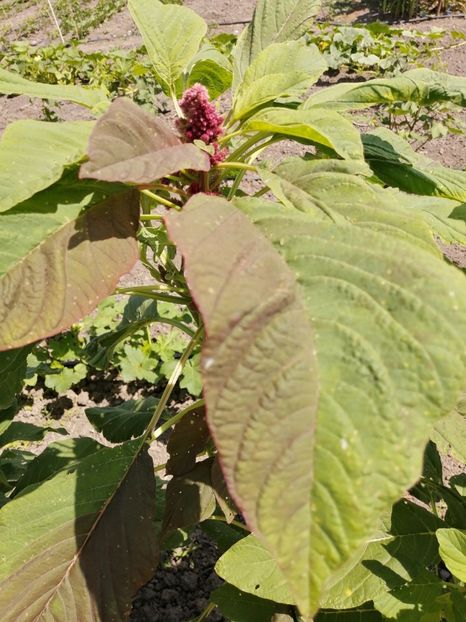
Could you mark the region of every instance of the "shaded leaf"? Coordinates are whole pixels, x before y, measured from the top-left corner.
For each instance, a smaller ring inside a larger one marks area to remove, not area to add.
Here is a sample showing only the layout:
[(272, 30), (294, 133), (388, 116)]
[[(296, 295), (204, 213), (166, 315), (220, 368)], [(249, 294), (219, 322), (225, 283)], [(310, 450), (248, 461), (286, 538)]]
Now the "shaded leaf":
[(336, 152), (341, 158), (354, 159), (363, 159), (363, 149), (360, 134), (349, 120), (334, 111), (311, 110), (292, 110), (284, 108), (267, 108), (262, 110), (247, 121), (244, 127), (245, 130), (254, 130), (262, 132), (270, 132), (311, 142), (328, 147)]
[(461, 581), (466, 582), (466, 530), (462, 530), (451, 528), (446, 529), (439, 529), (436, 533), (440, 548), (440, 555), (451, 573)]
[(193, 406), (193, 410), (189, 412), (175, 425), (167, 444), (167, 451), (170, 455), (166, 465), (166, 470), (167, 474), (175, 476), (181, 476), (192, 471), (196, 464), (197, 455), (205, 451), (210, 438), (210, 434), (205, 417), (205, 406)]
[(96, 112), (102, 112), (107, 106), (109, 102), (106, 92), (102, 89), (83, 86), (67, 85), (54, 85), (36, 82), (25, 79), (19, 75), (0, 68), (0, 93), (8, 95), (25, 95), (31, 97), (36, 97), (44, 99), (69, 101), (91, 109)]
[(0, 437), (0, 447), (6, 446), (12, 443), (23, 442), (32, 442), (42, 440), (47, 432), (51, 431), (56, 432), (66, 432), (63, 428), (59, 429), (46, 426), (38, 426), (34, 424), (21, 421), (13, 421)]
[[(309, 616), (317, 609), (322, 586), (371, 536), (378, 517), (420, 476), (423, 451), (432, 425), (453, 406), (464, 383), (465, 366), (464, 327), (466, 296), (464, 274), (447, 264), (431, 248), (385, 232), (383, 228), (353, 226), (348, 220), (319, 222), (310, 215), (273, 203), (273, 211), (265, 201), (251, 201), (242, 206), (256, 228), (223, 199), (199, 195), (190, 201), (182, 213), (167, 216), (169, 233), (184, 257), (188, 284), (205, 322), (208, 338), (203, 350), (203, 373), (208, 422), (219, 454), (228, 488), (252, 531), (262, 538), (285, 576), (302, 613)], [(260, 232), (273, 242), (278, 256)], [(317, 335), (314, 342), (309, 322)]]
[(259, 54), (245, 72), (244, 77), (236, 93), (233, 104), (232, 119), (237, 120), (248, 116), (260, 107), (272, 101), (284, 96), (298, 95), (305, 92), (320, 76), (327, 68), (326, 63), (315, 45), (306, 45), (302, 40), (283, 43), (276, 43), (271, 45)]
[(316, 622), (383, 622), (382, 615), (374, 609), (373, 605), (366, 605), (361, 607), (349, 610), (321, 610), (315, 618)]
[(363, 136), (364, 151), (365, 157), (376, 175), (386, 184), (414, 194), (438, 196), (460, 201), (466, 202), (466, 172), (445, 167), (414, 151), (409, 143), (393, 132), (386, 128), (379, 128)]
[(210, 458), (197, 463), (191, 471), (181, 476), (175, 476), (167, 484), (166, 493), (165, 512), (163, 521), (162, 532), (165, 536), (176, 530), (191, 527), (209, 518), (214, 513), (216, 505), (215, 497), (211, 484), (211, 470), (212, 462)]
[(17, 394), (21, 391), (26, 376), (27, 368), (27, 358), (32, 348), (28, 346), (4, 352), (0, 352), (0, 411), (8, 408), (13, 405)]
[(2, 135), (0, 143), (0, 212), (10, 208), (60, 179), (65, 167), (77, 162), (85, 156), (87, 144), (94, 122), (81, 121), (54, 123), (31, 120), (20, 120), (8, 125)]
[(163, 3), (156, 0), (129, 0), (128, 5), (131, 14), (141, 33), (150, 59), (158, 76), (170, 89), (174, 89), (177, 80), (182, 74), (197, 51), (201, 42), (207, 31), (207, 26), (204, 20), (192, 10), (186, 7)]
[(215, 99), (227, 90), (231, 86), (232, 78), (232, 71), (231, 64), (227, 57), (221, 53), (215, 48), (209, 45), (202, 48), (196, 56), (192, 59), (187, 82), (187, 87), (191, 86), (197, 83), (203, 84), (208, 90), (210, 99)]
[(97, 179), (104, 181), (140, 184), (147, 184), (183, 169), (190, 169), (208, 171), (210, 167), (209, 156), (191, 143), (183, 143), (163, 121), (148, 113), (128, 99), (120, 98), (112, 103), (108, 110), (97, 122), (91, 135), (88, 151), (89, 161), (81, 166), (80, 177)]
[(66, 179), (1, 215), (0, 242), (0, 350), (10, 349), (59, 333), (94, 309), (99, 301), (112, 292), (120, 276), (131, 269), (138, 256), (136, 237), (138, 222), (138, 194), (109, 186), (92, 183), (77, 184), (71, 179)]
[(259, 53), (272, 44), (299, 39), (308, 29), (310, 20), (319, 12), (321, 0), (258, 0), (251, 23), (245, 28), (238, 40), (234, 53), (234, 86), (236, 90), (249, 66)]
[(89, 421), (97, 431), (102, 433), (107, 440), (113, 443), (121, 443), (141, 435), (145, 430), (152, 416), (159, 401), (158, 398), (150, 397), (149, 398), (137, 400), (128, 400), (116, 406), (86, 408), (85, 413)]
[(228, 491), (217, 455), (212, 465), (211, 478), (212, 485), (217, 502), (226, 519), (227, 523), (231, 523), (239, 512), (234, 503)]
[(247, 535), (247, 531), (243, 530), (232, 525), (229, 525), (222, 521), (209, 519), (200, 523), (200, 528), (214, 541), (221, 554), (227, 551), (234, 544)]
[[(272, 619), (275, 613), (285, 611), (287, 608), (271, 600), (266, 600), (241, 591), (230, 584), (226, 583), (221, 586), (211, 593), (210, 600), (216, 604), (221, 614), (227, 618), (230, 622), (273, 622)], [(288, 620), (292, 621), (291, 616)]]
[(216, 573), (223, 579), (241, 591), (254, 595), (262, 599), (268, 599), (279, 603), (294, 604), (294, 600), (290, 592), (285, 578), (270, 553), (252, 533), (236, 543), (220, 557), (215, 566)]
[(126, 619), (131, 609), (131, 600), (136, 590), (152, 577), (158, 554), (154, 528), (155, 500), (153, 465), (146, 451), (140, 453), (141, 443), (135, 442), (113, 448), (104, 448), (81, 460), (77, 467), (60, 472), (37, 487), (30, 487), (21, 495), (6, 504), (1, 510), (0, 565), (0, 611), (3, 622), (13, 622), (28, 619), (43, 619), (72, 622), (109, 622)]
[[(0, 488), (5, 492), (9, 492), (16, 487), (26, 471), (30, 462), (36, 458), (36, 455), (28, 451), (21, 449), (3, 449), (0, 458), (0, 477), (1, 481)], [(0, 507), (3, 505), (0, 500)]]

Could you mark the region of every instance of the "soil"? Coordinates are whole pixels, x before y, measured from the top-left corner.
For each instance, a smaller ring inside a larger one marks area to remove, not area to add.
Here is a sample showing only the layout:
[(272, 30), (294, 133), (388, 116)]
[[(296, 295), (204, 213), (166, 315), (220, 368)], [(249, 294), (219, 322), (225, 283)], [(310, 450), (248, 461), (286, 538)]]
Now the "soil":
[[(170, 554), (164, 554), (154, 578), (135, 595), (131, 622), (187, 622), (201, 613), (208, 601), (210, 591), (219, 585), (220, 581), (212, 569), (219, 554), (215, 547), (201, 531), (197, 530), (192, 534), (189, 546)], [(25, 391), (20, 418), (25, 421), (46, 425), (53, 429), (34, 450), (38, 452), (49, 443), (61, 437), (60, 429), (64, 429), (72, 436), (87, 435), (106, 443), (104, 439), (91, 427), (84, 413), (84, 408), (113, 404), (129, 399), (136, 399), (151, 392), (146, 385), (126, 385), (110, 375), (96, 374), (60, 396), (40, 385)], [(205, 18), (212, 32), (224, 31), (238, 34), (252, 16), (254, 1), (247, 0), (185, 0), (185, 5), (192, 8)], [(128, 12), (125, 8), (89, 34), (80, 46), (86, 51), (136, 48), (143, 42)], [(466, 168), (466, 136), (435, 140), (423, 147), (422, 152), (441, 163), (458, 168)], [(24, 97), (0, 98), (0, 133), (9, 122), (22, 118), (41, 118), (43, 114), (43, 103)], [(350, 2), (340, 1), (333, 4), (341, 10), (337, 13), (329, 13), (330, 2), (326, 2), (321, 18), (331, 18), (340, 23), (367, 22), (378, 18), (372, 4), (361, 0)], [(466, 64), (466, 45), (442, 52), (442, 61), (449, 72), (455, 75), (463, 75)], [(448, 31), (457, 30), (465, 32), (465, 19), (456, 17), (442, 20), (429, 20), (410, 26), (422, 29), (439, 26)], [(54, 108), (60, 118), (69, 120), (88, 118), (86, 111), (72, 104), (63, 104)], [(13, 37), (23, 21), (34, 16), (35, 6), (26, 6), (23, 11), (16, 13), (8, 25)], [(458, 246), (442, 247), (451, 261), (466, 268), (466, 248)], [(267, 152), (275, 160), (296, 153), (296, 145), (283, 143)], [(140, 265), (123, 279), (123, 284), (140, 284), (147, 281), (146, 273)], [(166, 463), (166, 438), (153, 445), (152, 454), (156, 465)], [(37, 46), (50, 42), (50, 31), (43, 30), (30, 36), (29, 41)], [(445, 463), (447, 475), (458, 473), (464, 466), (446, 456)], [(176, 409), (187, 396), (179, 394), (170, 406)], [(213, 612), (207, 622), (220, 622), (225, 619)], [(247, 182), (250, 188), (257, 187), (257, 180), (249, 176)], [(336, 82), (348, 77), (340, 75), (321, 83)]]

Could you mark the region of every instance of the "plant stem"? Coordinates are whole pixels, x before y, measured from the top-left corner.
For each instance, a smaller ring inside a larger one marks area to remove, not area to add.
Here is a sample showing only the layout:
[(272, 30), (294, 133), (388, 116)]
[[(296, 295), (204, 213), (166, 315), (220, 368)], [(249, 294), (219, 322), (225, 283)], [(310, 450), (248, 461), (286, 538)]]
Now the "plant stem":
[(115, 294), (135, 295), (143, 295), (153, 299), (183, 305), (191, 304), (191, 299), (187, 297), (170, 295), (171, 294), (155, 290), (152, 286), (141, 286), (140, 287), (118, 288), (115, 290)]
[(180, 107), (178, 101), (176, 94), (173, 88), (170, 88), (170, 94), (177, 116), (181, 119), (185, 118), (183, 112)]
[(186, 363), (193, 351), (195, 347), (202, 338), (204, 333), (204, 328), (200, 327), (195, 333), (180, 359), (178, 361), (170, 377), (152, 417), (146, 430), (144, 437), (144, 441), (151, 436), (160, 418), (176, 385)]
[(217, 605), (213, 603), (209, 603), (199, 617), (192, 621), (195, 622), (205, 622), (210, 614), (214, 611), (217, 606)]
[(252, 171), (257, 172), (257, 167), (255, 166), (240, 162), (236, 162), (226, 161), (220, 163), (216, 165), (216, 168), (221, 169), (230, 169), (228, 168), (242, 169), (246, 171)]
[(151, 198), (161, 204), (166, 206), (167, 207), (179, 210), (180, 208), (181, 207), (164, 198), (154, 193), (149, 190), (146, 189), (141, 191), (141, 193)]
[(198, 400), (169, 419), (163, 424), (155, 430), (152, 436), (152, 440), (156, 440), (158, 438), (163, 434), (171, 427), (177, 423), (188, 414), (194, 410), (201, 407), (205, 404), (205, 400), (203, 399)]
[(254, 135), (247, 140), (234, 151), (229, 157), (229, 159), (234, 160), (240, 157), (253, 146), (258, 142), (269, 136), (268, 132), (262, 132)]
[(177, 194), (184, 198), (186, 198), (188, 195), (185, 191), (177, 187), (172, 185), (159, 183), (156, 183), (151, 185), (152, 188), (160, 189), (161, 190), (165, 190), (172, 193)]
[[(232, 520), (229, 524), (233, 525), (249, 533), (250, 533), (250, 531), (247, 527), (247, 526), (243, 524), (238, 521)], [(210, 520), (214, 520), (227, 523), (227, 521), (225, 517), (216, 515), (212, 515), (209, 519)]]
[(236, 192), (237, 191), (246, 172), (245, 170), (240, 170), (235, 179), (233, 184), (232, 185), (228, 194), (228, 200), (230, 200), (235, 196)]
[(51, 15), (60, 37), (62, 44), (65, 44), (65, 40), (62, 32), (56, 15), (52, 4), (51, 0), (47, 0), (47, 1)]
[(140, 221), (144, 222), (148, 221), (152, 221), (154, 220), (162, 222), (164, 221), (164, 217), (158, 214), (144, 214), (140, 216)]

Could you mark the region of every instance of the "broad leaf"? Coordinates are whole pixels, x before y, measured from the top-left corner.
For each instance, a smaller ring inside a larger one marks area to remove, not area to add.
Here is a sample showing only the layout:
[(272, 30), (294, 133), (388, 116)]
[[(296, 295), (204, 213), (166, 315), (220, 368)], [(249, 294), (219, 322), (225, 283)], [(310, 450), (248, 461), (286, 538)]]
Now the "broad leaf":
[[(300, 158), (292, 158), (280, 164), (272, 173), (264, 167), (259, 170), (264, 182), (270, 186), (276, 196), (287, 207), (304, 212), (315, 220), (339, 223), (350, 222), (362, 227), (386, 233), (419, 245), (439, 257), (440, 253), (433, 241), (430, 228), (424, 221), (424, 216), (403, 205), (409, 202), (409, 196), (390, 189), (384, 189), (368, 181), (366, 177), (366, 171), (362, 163), (327, 160), (306, 161)], [(272, 204), (268, 212), (274, 212)]]
[[(357, 558), (349, 561), (327, 585), (327, 591), (321, 603), (322, 607), (327, 609), (350, 609), (363, 605), (366, 601), (379, 599), (387, 594), (407, 585), (425, 572), (425, 568), (436, 566), (439, 560), (438, 547), (435, 535), (438, 528), (444, 526), (443, 522), (425, 509), (404, 500), (395, 505), (390, 516), (381, 525), (381, 530), (367, 541), (358, 553)], [(437, 580), (436, 574), (432, 574), (432, 580)]]
[(112, 292), (120, 276), (131, 269), (138, 256), (136, 237), (138, 222), (138, 198), (136, 194), (118, 187), (88, 183), (77, 184), (71, 176), (52, 187), (0, 215), (0, 350), (15, 348), (60, 332), (92, 311), (100, 300)]
[[(379, 229), (352, 225), (342, 217), (341, 223), (317, 221), (312, 215), (260, 201), (241, 205), (253, 222), (274, 245), (283, 260), (244, 216), (222, 199), (198, 195), (181, 214), (168, 215), (169, 233), (184, 256), (188, 283), (203, 316), (208, 337), (202, 357), (207, 415), (229, 490), (252, 531), (262, 539), (285, 576), (301, 611), (309, 617), (317, 609), (323, 585), (372, 534), (377, 519), (420, 475), (423, 452), (431, 426), (454, 405), (465, 378), (465, 326), (466, 288), (463, 274), (430, 250)], [(316, 336), (313, 340), (310, 321)]]
[(211, 99), (215, 99), (227, 90), (231, 86), (232, 78), (232, 69), (229, 59), (212, 46), (208, 45), (201, 49), (192, 60), (189, 70), (189, 75), (187, 81), (187, 87), (191, 86), (197, 83), (203, 84), (208, 90)]
[(18, 483), (15, 487), (15, 495), (29, 486), (42, 482), (61, 471), (77, 467), (80, 460), (94, 453), (102, 446), (93, 439), (85, 437), (79, 437), (55, 442), (48, 445), (40, 455), (36, 456), (33, 460), (29, 461), (23, 475)]
[(22, 119), (7, 126), (0, 140), (0, 212), (10, 208), (60, 179), (66, 166), (73, 164), (84, 158), (88, 140), (94, 123), (85, 121), (54, 123)]
[(27, 358), (31, 350), (31, 347), (23, 347), (23, 348), (12, 350), (8, 352), (0, 352), (0, 411), (9, 408), (14, 402), (16, 395), (22, 388), (26, 376), (27, 366)]
[(91, 109), (97, 113), (102, 112), (107, 107), (109, 100), (105, 91), (100, 89), (82, 86), (66, 85), (53, 85), (31, 81), (25, 79), (19, 75), (0, 68), (0, 93), (7, 95), (25, 95), (31, 97), (36, 97), (44, 99), (69, 101)]
[(150, 59), (158, 76), (167, 86), (169, 90), (175, 90), (176, 82), (186, 69), (189, 63), (198, 50), (201, 42), (207, 31), (207, 26), (204, 20), (192, 10), (188, 8), (171, 4), (164, 4), (158, 0), (129, 0), (128, 5), (130, 12), (140, 31)]
[(450, 528), (448, 529), (439, 529), (436, 533), (440, 548), (440, 554), (447, 567), (454, 576), (461, 581), (466, 582), (466, 531), (457, 529)]
[(415, 69), (391, 78), (378, 78), (361, 83), (343, 83), (324, 89), (312, 94), (304, 104), (303, 108), (310, 108), (316, 106), (344, 110), (364, 108), (380, 104), (388, 104), (399, 102), (413, 101), (420, 105), (429, 105), (440, 101), (451, 102), (461, 106), (466, 106), (466, 78), (454, 76), (425, 69)]
[(406, 208), (418, 211), (422, 216), (431, 231), (441, 238), (445, 243), (454, 243), (466, 245), (466, 203), (455, 201), (448, 199), (435, 196), (424, 196), (408, 194), (399, 196)]
[(315, 619), (316, 622), (383, 622), (382, 615), (374, 609), (373, 605), (368, 605), (349, 610), (320, 610)]
[[(227, 619), (232, 622), (279, 622), (274, 614), (286, 611), (288, 608), (275, 602), (256, 597), (244, 592), (242, 592), (233, 586), (225, 583), (214, 591), (210, 597), (211, 602), (217, 605), (219, 612)], [(292, 622), (292, 617), (287, 619)]]
[(29, 619), (63, 622), (109, 622), (126, 619), (130, 611), (132, 598), (136, 590), (152, 577), (157, 558), (154, 524), (155, 512), (155, 485), (152, 461), (139, 441), (113, 448), (104, 448), (80, 461), (78, 465), (59, 473), (39, 486), (30, 487), (0, 510), (0, 609), (2, 622), (14, 622)]
[(210, 164), (208, 155), (192, 144), (184, 144), (163, 121), (148, 113), (128, 99), (120, 98), (113, 102), (106, 113), (98, 120), (91, 135), (88, 151), (89, 161), (81, 165), (80, 178), (92, 178), (104, 181), (140, 184), (147, 184), (182, 169), (209, 170)]
[(315, 82), (326, 69), (326, 63), (315, 45), (306, 45), (302, 40), (283, 43), (276, 43), (271, 45), (265, 50), (258, 54), (245, 73), (244, 78), (236, 93), (233, 105), (232, 120), (238, 120), (248, 116), (258, 108), (280, 97), (302, 94)]
[(379, 128), (374, 131), (363, 136), (364, 152), (365, 157), (376, 175), (386, 184), (414, 194), (439, 196), (459, 201), (466, 201), (466, 172), (445, 167), (414, 151), (408, 142), (386, 128)]
[(236, 543), (220, 557), (215, 566), (216, 573), (223, 579), (241, 591), (251, 594), (263, 599), (267, 599), (286, 604), (294, 604), (294, 600), (287, 584), (286, 579), (268, 550), (254, 535), (249, 535)]
[(245, 130), (254, 130), (264, 132), (270, 132), (311, 142), (333, 149), (341, 158), (353, 160), (363, 159), (364, 155), (360, 134), (349, 120), (334, 111), (310, 110), (292, 110), (284, 108), (267, 108), (262, 110), (247, 121), (244, 127)]
[(450, 453), (460, 462), (466, 463), (466, 400), (464, 395), (458, 405), (454, 408), (450, 414), (440, 420), (436, 425), (431, 435), (431, 439), (435, 442), (440, 451), (446, 455)]
[(181, 476), (193, 470), (196, 464), (197, 456), (205, 451), (210, 438), (210, 433), (208, 429), (205, 414), (205, 407), (201, 405), (197, 407), (193, 404), (193, 410), (185, 415), (175, 426), (167, 444), (167, 450), (170, 456), (166, 466), (167, 474), (175, 476)]
[(129, 400), (117, 406), (86, 408), (85, 411), (86, 416), (95, 429), (103, 434), (106, 439), (113, 443), (120, 443), (139, 436), (144, 432), (154, 412), (159, 400), (153, 397), (137, 400)]
[(65, 433), (64, 428), (55, 428), (47, 426), (43, 427), (34, 424), (21, 421), (13, 421), (7, 428), (0, 437), (0, 447), (4, 447), (13, 443), (23, 442), (27, 443), (42, 440), (48, 431), (52, 432)]
[(258, 0), (251, 23), (244, 30), (238, 40), (234, 53), (234, 89), (236, 90), (249, 66), (259, 53), (272, 44), (299, 39), (308, 29), (310, 20), (318, 13), (321, 5), (321, 0)]

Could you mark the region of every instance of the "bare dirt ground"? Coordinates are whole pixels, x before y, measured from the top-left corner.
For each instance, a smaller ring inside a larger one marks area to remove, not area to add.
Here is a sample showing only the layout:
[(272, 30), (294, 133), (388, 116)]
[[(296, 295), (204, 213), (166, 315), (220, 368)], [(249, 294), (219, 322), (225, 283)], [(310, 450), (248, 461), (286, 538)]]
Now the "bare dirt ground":
[[(131, 622), (187, 622), (200, 613), (208, 601), (209, 593), (219, 582), (213, 570), (217, 552), (211, 542), (197, 530), (193, 536), (188, 552), (164, 556), (153, 580), (138, 592), (135, 598)], [(57, 428), (64, 427), (72, 436), (89, 435), (103, 439), (90, 427), (84, 413), (84, 408), (96, 405), (100, 406), (146, 395), (149, 388), (138, 385), (125, 385), (113, 377), (95, 376), (86, 380), (63, 395), (58, 396), (41, 385), (25, 392), (21, 417), (23, 421), (45, 424)], [(238, 34), (253, 14), (254, 0), (186, 0), (185, 5), (191, 7), (205, 18), (212, 32), (224, 31)], [(132, 49), (141, 45), (142, 40), (128, 12), (125, 8), (89, 34), (80, 46), (86, 51), (120, 49)], [(458, 168), (466, 168), (466, 136), (434, 140), (423, 148), (423, 152), (441, 163)], [(0, 132), (11, 121), (22, 118), (41, 118), (42, 104), (24, 97), (0, 98)], [(320, 18), (330, 17), (339, 23), (368, 22), (378, 17), (369, 3), (357, 0), (348, 9), (348, 3), (339, 3), (344, 10), (336, 15), (329, 13), (328, 4)], [(447, 71), (455, 75), (464, 75), (466, 64), (466, 45), (442, 52), (442, 60)], [(422, 29), (438, 26), (447, 30), (466, 30), (466, 20), (457, 17), (440, 20), (428, 20), (411, 26)], [(23, 20), (34, 18), (37, 10), (34, 6), (26, 6), (9, 20), (13, 37)], [(86, 111), (71, 104), (64, 104), (57, 109), (61, 119), (87, 118)], [(37, 45), (45, 45), (55, 36), (51, 28), (30, 34), (29, 41)], [(466, 249), (459, 247), (449, 248), (448, 254), (453, 261), (466, 266)], [(163, 464), (167, 459), (165, 442), (155, 444), (153, 454), (155, 464)], [(144, 281), (145, 277), (139, 267), (124, 279), (127, 284)], [(271, 154), (275, 160), (294, 152), (285, 144), (280, 146)], [(463, 466), (447, 458), (446, 465), (448, 473), (457, 473)], [(58, 433), (50, 433), (36, 451), (58, 437)], [(221, 622), (223, 618), (215, 613), (208, 618), (208, 622)], [(170, 407), (174, 407), (187, 396), (178, 395)]]

